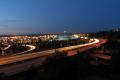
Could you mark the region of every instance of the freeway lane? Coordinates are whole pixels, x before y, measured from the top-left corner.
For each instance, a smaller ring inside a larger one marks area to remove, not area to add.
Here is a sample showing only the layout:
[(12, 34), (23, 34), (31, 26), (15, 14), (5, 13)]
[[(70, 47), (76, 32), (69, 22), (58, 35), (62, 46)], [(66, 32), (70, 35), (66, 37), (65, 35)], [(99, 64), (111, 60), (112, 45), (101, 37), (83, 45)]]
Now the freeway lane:
[[(17, 73), (22, 72), (27, 70), (32, 66), (36, 67), (42, 65), (45, 60), (47, 59), (47, 55), (50, 55), (54, 53), (56, 51), (54, 50), (49, 50), (45, 51), (34, 53), (27, 54), (17, 55), (8, 56), (3, 58), (0, 58), (0, 66), (1, 64), (0, 69), (0, 73), (3, 73), (8, 76), (13, 75)], [(86, 49), (90, 48), (88, 47), (93, 45), (95, 47), (96, 44), (99, 45), (103, 43), (104, 41), (105, 40), (101, 40), (95, 39), (95, 41), (90, 43), (82, 44), (83, 45), (70, 46), (69, 48), (67, 47), (57, 49), (62, 51), (63, 49), (65, 52), (65, 49), (68, 50), (74, 50), (75, 48), (81, 50), (84, 48)], [(68, 52), (70, 51), (66, 51)]]
[(80, 48), (68, 51), (68, 55), (66, 56), (72, 56), (78, 53), (77, 52), (79, 49), (79, 52), (83, 52), (90, 49), (101, 45), (102, 44), (106, 43), (108, 41), (104, 39), (99, 39), (99, 41), (97, 40), (93, 43), (89, 44), (91, 45), (86, 44), (86, 46), (78, 47)]
[(101, 59), (106, 60), (111, 60), (112, 57), (108, 55), (102, 54), (96, 54), (92, 55), (94, 56)]
[(26, 45), (24, 46), (29, 47), (29, 49), (25, 51), (18, 53), (12, 55), (18, 55), (26, 53), (31, 51), (37, 48), (35, 47), (37, 46), (30, 45)]
[[(56, 52), (55, 51), (54, 49), (52, 50), (47, 50), (45, 51), (32, 53), (19, 55), (11, 55), (10, 57), (6, 57), (0, 58), (0, 65), (3, 65), (17, 62), (25, 60), (27, 60), (40, 57), (50, 55)], [(61, 48), (56, 49), (59, 51), (67, 51), (79, 48), (81, 47), (87, 47), (91, 45), (99, 44), (100, 42), (100, 44), (103, 43), (99, 41), (101, 40), (96, 39), (95, 38), (93, 42), (84, 44), (73, 46)], [(88, 49), (86, 48), (83, 50)]]

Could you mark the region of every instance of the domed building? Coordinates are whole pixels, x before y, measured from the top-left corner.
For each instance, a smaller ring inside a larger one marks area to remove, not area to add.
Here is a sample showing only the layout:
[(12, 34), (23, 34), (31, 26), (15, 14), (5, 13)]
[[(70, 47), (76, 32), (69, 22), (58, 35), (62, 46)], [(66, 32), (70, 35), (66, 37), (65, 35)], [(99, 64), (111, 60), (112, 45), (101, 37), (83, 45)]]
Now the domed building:
[(56, 39), (57, 40), (70, 40), (70, 36), (65, 34), (61, 34), (57, 36)]
[(76, 36), (66, 33), (68, 34), (64, 33), (63, 34), (59, 34), (56, 38), (56, 40), (69, 40), (78, 39), (80, 37), (74, 37)]

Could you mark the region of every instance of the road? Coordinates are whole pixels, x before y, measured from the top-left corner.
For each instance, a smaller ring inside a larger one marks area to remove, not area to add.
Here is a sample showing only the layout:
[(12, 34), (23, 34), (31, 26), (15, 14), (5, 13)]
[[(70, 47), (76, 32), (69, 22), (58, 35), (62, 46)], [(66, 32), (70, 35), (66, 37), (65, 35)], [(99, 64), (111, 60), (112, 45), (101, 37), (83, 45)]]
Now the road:
[(13, 56), (22, 54), (35, 50), (36, 48), (36, 46), (30, 45), (24, 45), (29, 48), (28, 50), (21, 52), (14, 54), (12, 55), (15, 55)]
[(2, 54), (4, 57), (5, 53), (4, 51), (5, 51), (11, 47), (11, 45), (7, 45), (7, 47), (3, 48), (1, 56)]
[(3, 49), (4, 51), (10, 48), (12, 46), (10, 45), (9, 45)]
[(98, 46), (98, 47), (102, 44), (106, 43), (108, 41), (104, 39), (98, 39), (100, 40), (95, 40), (94, 43), (87, 44), (80, 47), (76, 50), (77, 49), (68, 51), (68, 56), (72, 56), (78, 53), (77, 52), (77, 51), (82, 52), (83, 52), (90, 49)]
[(96, 54), (92, 55), (94, 56), (101, 59), (106, 60), (111, 60), (113, 58), (111, 56), (103, 54)]
[[(46, 59), (48, 54), (49, 55), (54, 54), (55, 52), (54, 48), (53, 50), (49, 50), (45, 51), (32, 53), (19, 55), (13, 55), (0, 58), (0, 73), (4, 73), (9, 76), (17, 73), (22, 72), (29, 69), (31, 66), (38, 66), (42, 65), (42, 64)], [(78, 49), (82, 51), (87, 50), (90, 48), (97, 46), (99, 46), (99, 45), (104, 43), (106, 41), (104, 40), (99, 39), (101, 40), (97, 39), (95, 39), (94, 42), (92, 42), (84, 44), (73, 46), (61, 48), (59, 48), (56, 50), (62, 51), (66, 51), (71, 50)], [(70, 55), (68, 52), (68, 56)], [(11, 64), (14, 63), (16, 64)], [(11, 65), (6, 65), (9, 64)], [(18, 63), (15, 63), (16, 62)]]
[[(53, 50), (47, 50), (45, 51), (32, 53), (19, 55), (13, 55), (5, 57), (0, 58), (0, 65), (3, 65), (17, 62), (25, 60), (27, 60), (40, 57), (50, 55), (55, 53), (55, 52), (54, 48)], [(56, 49), (59, 51), (67, 51), (75, 49), (82, 47), (85, 47), (80, 50), (84, 51), (88, 49), (99, 45), (103, 43), (103, 41), (102, 40), (94, 39), (94, 41), (93, 42), (80, 45), (73, 46), (61, 48)]]

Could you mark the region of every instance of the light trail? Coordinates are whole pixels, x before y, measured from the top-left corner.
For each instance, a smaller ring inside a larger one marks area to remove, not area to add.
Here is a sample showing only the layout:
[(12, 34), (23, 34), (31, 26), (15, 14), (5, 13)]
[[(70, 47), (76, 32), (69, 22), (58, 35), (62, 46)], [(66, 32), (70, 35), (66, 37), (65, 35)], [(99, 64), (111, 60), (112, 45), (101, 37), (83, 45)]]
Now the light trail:
[(10, 45), (9, 45), (2, 50), (6, 50), (10, 48), (12, 46)]
[[(27, 60), (40, 57), (50, 55), (56, 52), (55, 51), (53, 48), (52, 50), (48, 50), (40, 52), (38, 52), (27, 54), (16, 55), (12, 55), (8, 57), (4, 57), (0, 58), (0, 65), (4, 65), (17, 62), (25, 60)], [(93, 42), (80, 45), (73, 46), (61, 48), (58, 48), (59, 51), (66, 51), (78, 48), (91, 45), (98, 43), (99, 43), (99, 40), (98, 39), (94, 39), (94, 41)], [(31, 46), (31, 49), (30, 50), (34, 49), (36, 47)]]

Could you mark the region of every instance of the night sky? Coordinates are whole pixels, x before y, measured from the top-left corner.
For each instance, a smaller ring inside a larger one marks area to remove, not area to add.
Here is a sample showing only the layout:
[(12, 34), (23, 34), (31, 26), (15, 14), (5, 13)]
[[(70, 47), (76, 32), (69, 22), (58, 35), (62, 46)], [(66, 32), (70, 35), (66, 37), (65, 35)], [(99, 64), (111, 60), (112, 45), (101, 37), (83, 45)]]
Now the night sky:
[(119, 27), (120, 25), (120, 0), (0, 0), (0, 33), (41, 33), (62, 32), (65, 30), (69, 32), (92, 32), (110, 29)]

